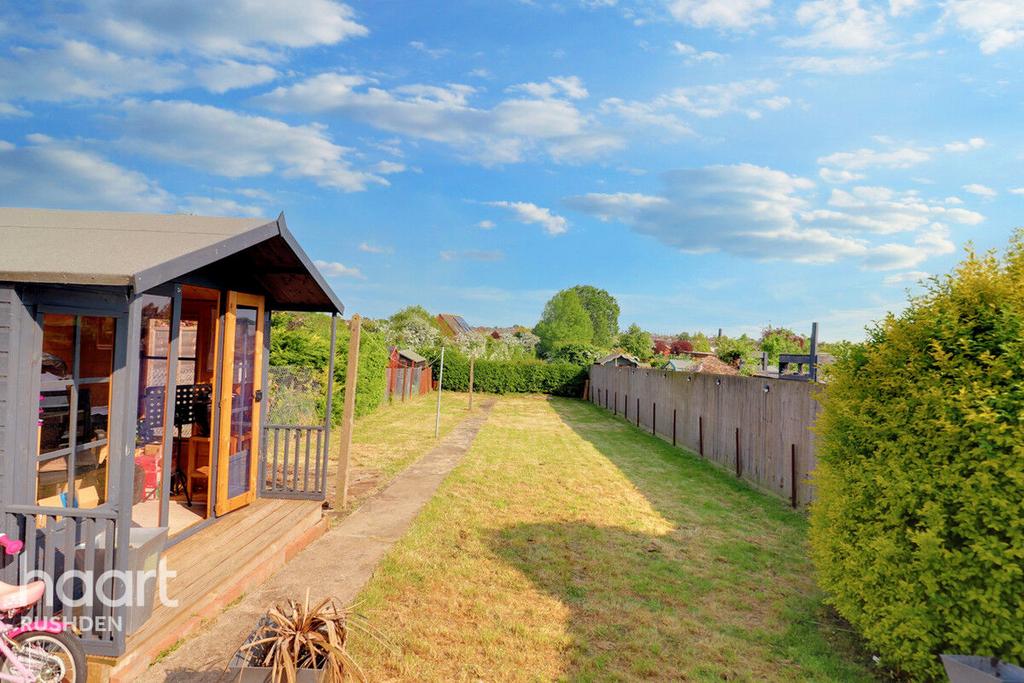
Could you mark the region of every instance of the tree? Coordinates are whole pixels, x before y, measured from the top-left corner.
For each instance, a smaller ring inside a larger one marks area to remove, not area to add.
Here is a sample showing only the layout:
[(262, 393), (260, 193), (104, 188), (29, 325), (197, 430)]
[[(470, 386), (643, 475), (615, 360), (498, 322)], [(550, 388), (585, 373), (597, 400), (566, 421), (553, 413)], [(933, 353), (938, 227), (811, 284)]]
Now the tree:
[(618, 328), (620, 309), (616, 299), (605, 290), (588, 285), (578, 285), (568, 290), (575, 292), (590, 318), (593, 330), (592, 343), (601, 349), (609, 349)]
[(670, 349), (671, 354), (676, 356), (685, 354), (694, 351), (693, 344), (687, 339), (680, 339), (678, 338), (672, 342)]
[(628, 353), (638, 358), (645, 359), (651, 357), (652, 347), (652, 338), (650, 334), (644, 331), (634, 322), (627, 330), (619, 335), (618, 344)]
[(533, 331), (540, 338), (539, 351), (546, 357), (550, 355), (561, 345), (571, 343), (591, 343), (593, 338), (593, 325), (577, 294), (571, 290), (561, 290), (547, 302), (541, 319)]
[(590, 366), (600, 357), (601, 353), (599, 349), (592, 344), (572, 343), (562, 345), (551, 355), (550, 360), (553, 362), (567, 363), (580, 366)]
[(763, 331), (760, 346), (762, 351), (768, 353), (768, 362), (773, 365), (778, 364), (779, 354), (803, 354), (806, 341), (804, 337), (787, 328), (774, 328), (769, 327)]
[(409, 306), (393, 314), (381, 327), (387, 344), (405, 349), (412, 349), (424, 355), (428, 355), (439, 345), (441, 334), (437, 321), (428, 311), (421, 306)]
[(671, 352), (671, 346), (667, 343), (661, 340), (657, 340), (659, 341), (654, 342), (653, 350), (655, 354), (665, 356), (669, 356)]
[(816, 500), (811, 509), (811, 549), (819, 580), (837, 611), (863, 635), (885, 665), (898, 669), (906, 680), (943, 680), (940, 653), (967, 653), (998, 657), (1018, 663), (1024, 662), (1024, 623), (1021, 619), (1021, 597), (1024, 593), (1024, 420), (1024, 231), (1014, 237), (1004, 258), (969, 254), (950, 276), (929, 280), (924, 294), (910, 299), (907, 309), (869, 328), (866, 343), (839, 348), (817, 424)]

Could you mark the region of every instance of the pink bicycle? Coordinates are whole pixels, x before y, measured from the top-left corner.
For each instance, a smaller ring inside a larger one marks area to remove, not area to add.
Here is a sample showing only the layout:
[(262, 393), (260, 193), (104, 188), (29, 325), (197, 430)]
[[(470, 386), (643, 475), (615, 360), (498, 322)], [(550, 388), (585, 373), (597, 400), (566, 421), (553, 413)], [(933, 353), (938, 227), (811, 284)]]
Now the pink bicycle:
[[(26, 624), (20, 623), (19, 618), (44, 596), (45, 582), (33, 581), (21, 587), (0, 582), (0, 681), (11, 683), (86, 683), (87, 677), (86, 657), (80, 641), (70, 630), (70, 625), (51, 619), (37, 620)], [(22, 551), (23, 543), (9, 538), (4, 534), (0, 534), (0, 545), (8, 555), (15, 555)]]

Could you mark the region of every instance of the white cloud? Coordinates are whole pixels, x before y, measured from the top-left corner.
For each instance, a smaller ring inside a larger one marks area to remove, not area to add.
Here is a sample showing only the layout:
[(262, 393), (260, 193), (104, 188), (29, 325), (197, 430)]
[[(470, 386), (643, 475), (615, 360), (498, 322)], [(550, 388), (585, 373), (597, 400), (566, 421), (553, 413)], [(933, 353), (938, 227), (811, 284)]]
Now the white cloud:
[[(347, 116), (382, 130), (449, 145), (465, 156), (489, 165), (521, 162), (538, 149), (556, 160), (577, 160), (591, 158), (621, 147), (625, 143), (619, 136), (597, 130), (590, 119), (567, 100), (544, 96), (508, 98), (489, 109), (474, 107), (469, 99), (477, 91), (469, 85), (449, 84), (441, 86), (418, 84), (399, 86), (387, 91), (365, 77), (338, 73), (323, 73), (288, 87), (279, 87), (255, 101), (274, 110)], [(568, 88), (577, 95), (576, 84), (567, 78), (561, 86), (550, 81), (550, 88)]]
[(843, 49), (844, 50), (870, 50), (882, 47), (888, 30), (884, 12), (880, 9), (865, 9), (860, 6), (859, 0), (814, 0), (800, 4), (796, 14), (796, 19), (801, 25), (810, 27), (809, 33), (800, 37), (785, 39), (782, 44), (789, 47)]
[(445, 261), (468, 260), (490, 262), (498, 261), (504, 259), (504, 253), (499, 250), (465, 250), (461, 251), (455, 250), (444, 250), (439, 253), (440, 258)]
[(820, 74), (833, 74), (856, 75), (872, 72), (888, 67), (891, 63), (891, 59), (887, 57), (874, 55), (865, 55), (830, 57), (824, 57), (816, 55), (783, 58), (781, 62), (785, 67), (794, 70)]
[(590, 94), (577, 76), (565, 76), (563, 77), (552, 77), (544, 82), (529, 82), (510, 86), (506, 91), (513, 92), (522, 92), (534, 97), (544, 99), (564, 96), (570, 99), (586, 99)]
[(1024, 4), (1016, 0), (949, 0), (945, 5), (944, 17), (955, 23), (957, 27), (977, 40), (982, 53), (991, 54), (1016, 45), (1024, 39)]
[(364, 241), (359, 244), (359, 250), (366, 253), (379, 254), (389, 254), (393, 253), (393, 247), (376, 245)]
[(358, 279), (365, 279), (364, 275), (358, 268), (350, 267), (338, 262), (330, 262), (322, 260), (315, 260), (314, 264), (327, 278), (346, 277)]
[(229, 198), (216, 198), (197, 196), (186, 196), (181, 210), (199, 215), (212, 216), (259, 216), (264, 213), (261, 207), (255, 205), (243, 204)]
[(1024, 195), (1024, 187), (1018, 187), (1016, 188), (1011, 188), (1009, 191), (1010, 194), (1019, 195)]
[(156, 101), (147, 102), (129, 101), (122, 106), (123, 118), (118, 122), (122, 135), (118, 144), (126, 150), (228, 177), (254, 177), (277, 173), (287, 178), (307, 178), (321, 186), (350, 191), (364, 190), (371, 184), (388, 184), (384, 178), (352, 167), (348, 160), (351, 150), (334, 144), (320, 126), (291, 126), (275, 119), (241, 114), (211, 106), (182, 101)]
[(686, 63), (693, 63), (716, 62), (723, 60), (726, 56), (724, 54), (708, 50), (701, 51), (691, 45), (678, 41), (673, 41), (673, 51), (677, 54), (686, 57)]
[(668, 4), (669, 12), (677, 21), (700, 28), (712, 28), (736, 30), (747, 30), (759, 24), (772, 22), (768, 12), (773, 0), (670, 0)]
[(179, 63), (153, 61), (148, 59), (125, 57), (81, 41), (68, 40), (53, 48), (14, 48), (12, 58), (0, 60), (0, 90), (5, 98), (55, 102), (82, 99), (100, 99), (133, 92), (162, 93), (180, 88), (184, 84), (185, 67)]
[(174, 208), (173, 197), (145, 175), (118, 165), (91, 151), (81, 149), (71, 143), (36, 134), (27, 137), (28, 145), (18, 146), (0, 140), (0, 205), (87, 209), (148, 211), (168, 211)]
[(548, 209), (529, 202), (493, 201), (485, 203), (486, 205), (508, 209), (515, 215), (518, 221), (527, 224), (540, 224), (548, 234), (553, 236), (564, 234), (568, 229), (568, 222), (564, 217), (554, 214)]
[(922, 0), (889, 0), (890, 14), (895, 17), (911, 13), (919, 9)]
[(728, 83), (683, 87), (671, 91), (657, 99), (665, 107), (676, 107), (703, 118), (719, 117), (729, 113), (743, 113), (752, 118), (758, 117), (763, 107), (749, 101), (754, 98), (773, 93), (777, 90), (777, 83), (768, 79), (737, 81)]
[(686, 113), (702, 118), (714, 118), (736, 113), (744, 114), (751, 119), (760, 118), (765, 111), (778, 111), (791, 105), (791, 100), (787, 97), (774, 94), (778, 86), (773, 80), (759, 79), (678, 88), (646, 101), (627, 101), (617, 98), (608, 98), (603, 101), (600, 108), (601, 113), (618, 116), (628, 123), (640, 126), (659, 128), (677, 137), (692, 135), (693, 129), (678, 113)]
[(824, 181), (835, 184), (846, 183), (865, 178), (864, 174), (842, 169), (819, 168), (819, 175)]
[[(912, 192), (900, 192), (878, 187), (862, 187), (847, 191), (834, 189), (826, 206), (816, 205), (811, 194), (814, 182), (778, 170), (746, 164), (673, 171), (663, 175), (664, 189), (656, 195), (633, 193), (595, 193), (567, 198), (567, 205), (603, 220), (622, 222), (641, 234), (652, 236), (668, 246), (692, 253), (720, 252), (763, 260), (783, 260), (812, 263), (851, 259), (872, 270), (908, 269), (935, 255), (948, 253), (954, 249), (945, 225), (938, 221), (946, 219), (973, 225), (984, 218), (979, 214), (961, 209), (949, 209), (940, 202), (921, 199)], [(910, 234), (909, 243), (875, 242), (877, 235), (901, 232)]]
[(962, 188), (965, 192), (986, 198), (992, 198), (998, 195), (996, 190), (982, 184), (976, 183), (972, 183), (963, 186)]
[(889, 286), (894, 286), (908, 283), (915, 284), (930, 277), (930, 273), (923, 271), (907, 271), (886, 276), (883, 280), (883, 284)]
[(484, 230), (489, 230), (493, 229), (497, 226), (493, 221), (485, 219), (480, 221), (476, 224), (477, 227)]
[(862, 148), (847, 152), (838, 152), (817, 158), (817, 162), (822, 168), (820, 175), (829, 182), (846, 182), (864, 177), (861, 171), (873, 168), (906, 169), (931, 159), (931, 150), (908, 146), (894, 147), (884, 150)]
[(0, 102), (0, 117), (25, 117), (32, 116), (30, 112), (24, 109), (6, 102)]
[(438, 59), (451, 53), (451, 50), (446, 48), (431, 48), (421, 41), (410, 41), (409, 46), (415, 50), (427, 55), (432, 59)]
[(944, 149), (951, 152), (966, 152), (984, 148), (987, 144), (986, 139), (979, 137), (973, 137), (965, 141), (956, 141), (945, 144)]
[(333, 0), (294, 0), (284, 3), (273, 0), (178, 0), (170, 6), (156, 0), (93, 0), (76, 20), (94, 33), (103, 36), (127, 49), (143, 53), (196, 51), (203, 54), (252, 58), (266, 58), (281, 48), (305, 48), (321, 45), (334, 45), (346, 39), (368, 35), (368, 29), (357, 22), (351, 7)]
[(273, 68), (267, 65), (242, 63), (234, 60), (225, 60), (217, 63), (196, 67), (195, 74), (197, 79), (204, 88), (212, 92), (221, 94), (230, 90), (241, 88), (246, 88), (272, 81), (277, 78), (278, 72)]

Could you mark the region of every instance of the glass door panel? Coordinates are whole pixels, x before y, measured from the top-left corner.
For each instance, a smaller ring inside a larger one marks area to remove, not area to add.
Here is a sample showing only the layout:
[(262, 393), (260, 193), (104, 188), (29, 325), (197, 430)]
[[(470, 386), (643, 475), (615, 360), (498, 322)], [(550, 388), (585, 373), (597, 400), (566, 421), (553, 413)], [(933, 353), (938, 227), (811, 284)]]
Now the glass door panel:
[(217, 513), (222, 514), (248, 503), (255, 497), (256, 460), (259, 442), (259, 418), (257, 398), (262, 387), (263, 298), (231, 292), (228, 297), (221, 404), (222, 428), (220, 438)]

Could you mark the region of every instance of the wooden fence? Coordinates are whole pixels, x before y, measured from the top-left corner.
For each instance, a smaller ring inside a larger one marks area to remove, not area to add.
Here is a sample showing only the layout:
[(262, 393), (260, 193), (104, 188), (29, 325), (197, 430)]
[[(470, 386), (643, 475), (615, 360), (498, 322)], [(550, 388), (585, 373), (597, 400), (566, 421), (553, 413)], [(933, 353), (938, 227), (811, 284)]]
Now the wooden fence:
[(814, 436), (810, 429), (817, 417), (819, 406), (813, 395), (822, 388), (819, 384), (765, 378), (689, 373), (643, 368), (593, 366), (590, 371), (589, 400), (676, 445), (685, 447), (761, 489), (788, 500), (793, 507), (805, 506), (815, 495), (808, 478), (816, 464)]
[(263, 446), (260, 451), (259, 474), (260, 487), (259, 492), (261, 497), (325, 500), (327, 463), (329, 450), (325, 426), (282, 425), (270, 424), (263, 428)]

